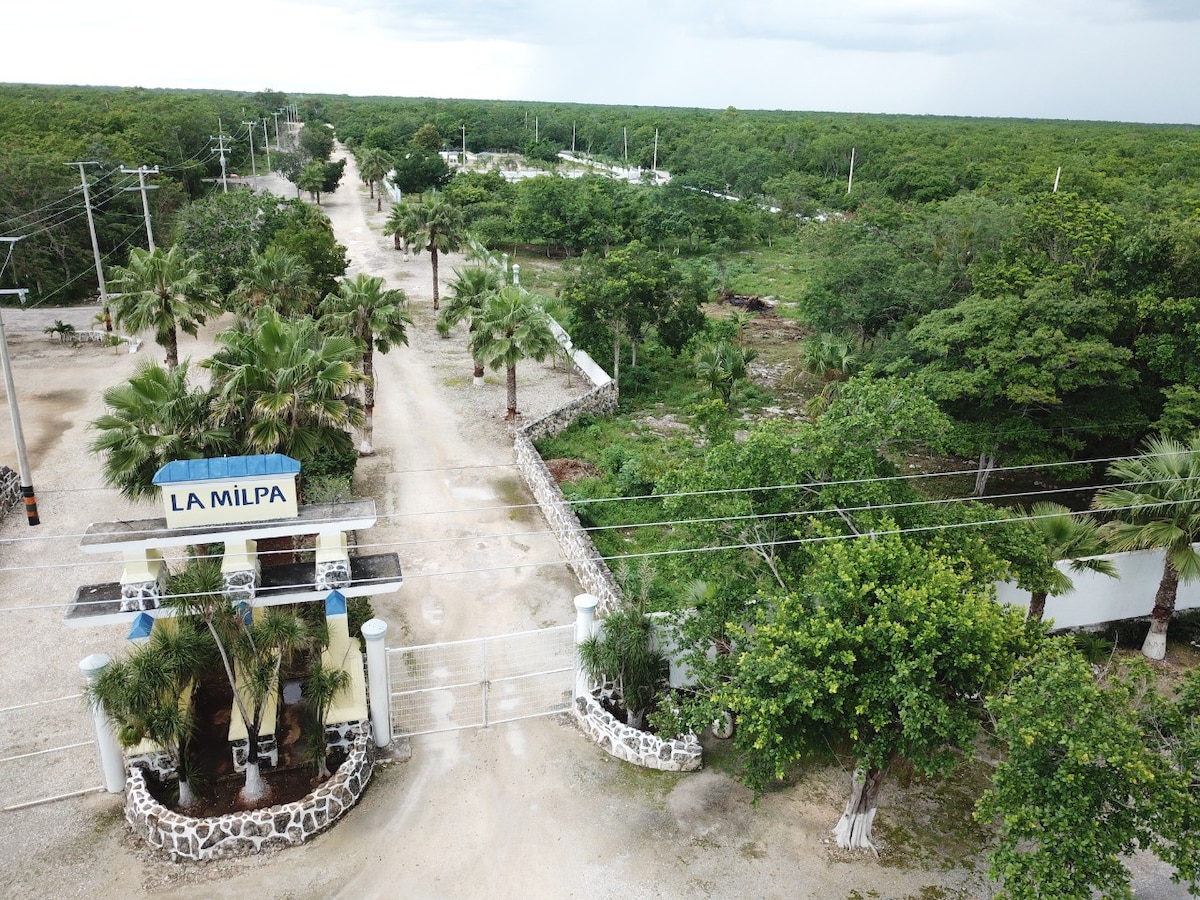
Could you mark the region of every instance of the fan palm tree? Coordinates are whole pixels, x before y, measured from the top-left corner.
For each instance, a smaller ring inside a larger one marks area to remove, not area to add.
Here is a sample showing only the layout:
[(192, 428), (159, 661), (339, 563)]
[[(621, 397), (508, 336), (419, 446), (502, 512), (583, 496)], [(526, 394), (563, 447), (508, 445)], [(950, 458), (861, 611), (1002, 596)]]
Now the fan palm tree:
[[(450, 329), (461, 322), (468, 322), (469, 341), (477, 329), (476, 320), (481, 314), (489, 298), (503, 286), (502, 274), (498, 268), (488, 265), (470, 267), (455, 271), (456, 278), (452, 284), (450, 301), (441, 311), (437, 324), (439, 334), (448, 335)], [(475, 385), (482, 385), (484, 380), (484, 364), (478, 356), (473, 356), (473, 380)]]
[(190, 700), (190, 685), (206, 668), (212, 656), (212, 645), (208, 635), (198, 630), (186, 619), (163, 619), (156, 623), (148, 642), (132, 651), (127, 658), (109, 663), (87, 687), (89, 701), (100, 706), (117, 726), (117, 738), (126, 750), (148, 740), (166, 753), (177, 775), (179, 805), (186, 808), (196, 801), (189, 780), (188, 744), (195, 730), (195, 720)]
[(88, 425), (99, 433), (90, 446), (91, 451), (103, 456), (104, 481), (130, 499), (153, 497), (159, 492), (152, 479), (160, 467), (173, 460), (201, 458), (220, 455), (231, 448), (232, 440), (228, 430), (213, 423), (211, 419), (212, 396), (209, 391), (190, 385), (189, 365), (186, 360), (171, 371), (153, 363), (146, 364), (126, 383), (107, 389), (102, 396), (108, 410)]
[(173, 370), (178, 364), (178, 328), (195, 337), (198, 328), (208, 317), (219, 312), (215, 298), (215, 288), (205, 277), (195, 255), (189, 256), (176, 245), (165, 251), (160, 248), (151, 251), (135, 248), (131, 251), (127, 266), (114, 268), (109, 277), (109, 283), (117, 294), (111, 304), (113, 319), (133, 333), (153, 329), (156, 342), (166, 350), (166, 366)]
[(213, 409), (217, 421), (237, 435), (244, 450), (251, 453), (283, 453), (304, 461), (311, 460), (323, 446), (344, 437), (345, 429), (364, 427), (363, 409), (355, 394), (365, 377), (354, 367), (363, 351), (357, 340), (345, 335), (324, 335), (309, 316), (287, 321), (272, 309), (261, 309), (253, 321), (243, 321), (218, 336), (219, 350), (201, 364), (212, 371), (214, 396)]
[(433, 281), (433, 310), (439, 310), (439, 254), (458, 251), (468, 239), (462, 211), (438, 194), (433, 194), (427, 201), (420, 203), (407, 201), (394, 207), (385, 227), (385, 233), (392, 234), (398, 245), (417, 253), (425, 249), (430, 253)]
[(1150, 627), (1141, 652), (1148, 658), (1158, 660), (1165, 658), (1168, 628), (1175, 609), (1178, 583), (1200, 579), (1200, 554), (1192, 545), (1200, 539), (1200, 434), (1186, 443), (1163, 437), (1149, 438), (1142, 454), (1133, 458), (1115, 460), (1106, 471), (1118, 484), (1100, 489), (1093, 500), (1093, 508), (1113, 511), (1115, 518), (1104, 526), (1105, 537), (1111, 550), (1160, 549), (1165, 553), (1163, 572), (1155, 597)]
[(240, 280), (230, 295), (230, 299), (241, 316), (252, 317), (258, 308), (268, 306), (285, 315), (309, 315), (316, 293), (310, 283), (311, 271), (301, 258), (285, 249), (270, 245), (264, 252), (255, 254), (242, 271)]
[(266, 796), (266, 787), (261, 778), (259, 748), (264, 715), (279, 686), (282, 667), (294, 654), (311, 646), (312, 637), (303, 619), (284, 607), (269, 607), (252, 610), (242, 605), (235, 607), (224, 594), (223, 577), (218, 563), (210, 559), (193, 559), (171, 581), (168, 602), (182, 613), (199, 621), (212, 637), (247, 733), (246, 782), (240, 796), (247, 803), (256, 804)]
[(338, 293), (327, 294), (320, 306), (322, 321), (337, 332), (355, 338), (362, 347), (361, 372), (364, 377), (364, 414), (363, 439), (359, 453), (365, 456), (373, 453), (373, 414), (375, 403), (375, 385), (373, 359), (375, 351), (386, 354), (393, 345), (408, 345), (407, 326), (413, 324), (407, 310), (407, 297), (401, 290), (386, 289), (382, 278), (360, 273), (354, 277), (340, 279)]
[[(381, 211), (383, 186), (382, 182), (392, 167), (390, 158), (386, 151), (375, 147), (361, 148), (356, 157), (356, 162), (361, 180), (368, 183), (372, 199), (377, 199), (377, 211)], [(378, 197), (375, 190), (376, 184), (379, 184)]]
[(516, 365), (523, 359), (544, 360), (557, 345), (548, 317), (537, 297), (515, 285), (507, 285), (488, 297), (480, 314), (473, 319), (476, 329), (471, 338), (470, 349), (472, 356), (482, 360), (493, 369), (506, 367), (507, 420), (514, 420), (518, 416), (516, 394)]
[(694, 364), (697, 378), (714, 394), (720, 397), (727, 407), (732, 404), (733, 395), (739, 382), (745, 379), (748, 373), (749, 365), (756, 357), (756, 350), (721, 341), (703, 346), (697, 353)]
[(1056, 503), (1042, 501), (1032, 505), (1029, 517), (1022, 523), (1039, 541), (1045, 552), (1045, 567), (1031, 597), (1027, 618), (1034, 621), (1042, 621), (1047, 597), (1065, 594), (1075, 588), (1072, 579), (1054, 564), (1060, 560), (1070, 560), (1069, 567), (1074, 574), (1089, 571), (1118, 578), (1118, 572), (1112, 561), (1099, 556), (1107, 550), (1101, 531), (1101, 525), (1090, 515), (1075, 515), (1066, 507)]

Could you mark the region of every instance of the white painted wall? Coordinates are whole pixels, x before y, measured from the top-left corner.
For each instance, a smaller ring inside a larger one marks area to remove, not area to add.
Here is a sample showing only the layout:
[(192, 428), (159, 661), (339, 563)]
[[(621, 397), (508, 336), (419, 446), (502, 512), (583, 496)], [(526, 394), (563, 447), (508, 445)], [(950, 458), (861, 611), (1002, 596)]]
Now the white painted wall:
[[(1073, 628), (1149, 616), (1154, 604), (1154, 597), (1163, 571), (1163, 552), (1149, 550), (1106, 555), (1118, 569), (1121, 578), (1111, 578), (1091, 572), (1071, 573), (1068, 560), (1057, 564), (1074, 582), (1076, 590), (1060, 596), (1047, 598), (1045, 618), (1054, 620), (1054, 628)], [(1030, 593), (1019, 589), (1011, 583), (996, 583), (997, 594), (1000, 601), (1028, 609)], [(1177, 598), (1177, 611), (1200, 607), (1200, 582), (1180, 583)]]

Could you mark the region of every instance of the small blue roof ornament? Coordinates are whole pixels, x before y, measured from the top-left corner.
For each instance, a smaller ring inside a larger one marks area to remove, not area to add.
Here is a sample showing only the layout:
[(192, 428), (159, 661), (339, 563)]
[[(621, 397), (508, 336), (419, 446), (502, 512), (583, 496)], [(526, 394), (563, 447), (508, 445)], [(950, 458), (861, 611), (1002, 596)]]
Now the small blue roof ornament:
[(283, 454), (274, 453), (257, 455), (218, 457), (204, 459), (176, 460), (163, 465), (154, 475), (153, 483), (157, 485), (196, 481), (207, 481), (248, 477), (298, 474), (302, 468), (300, 462)]
[(346, 597), (339, 591), (334, 589), (327, 595), (325, 603), (325, 612), (327, 617), (338, 615), (345, 615), (347, 612)]
[(141, 612), (133, 621), (132, 625), (128, 634), (128, 640), (138, 643), (148, 640), (154, 626), (155, 619), (146, 612)]

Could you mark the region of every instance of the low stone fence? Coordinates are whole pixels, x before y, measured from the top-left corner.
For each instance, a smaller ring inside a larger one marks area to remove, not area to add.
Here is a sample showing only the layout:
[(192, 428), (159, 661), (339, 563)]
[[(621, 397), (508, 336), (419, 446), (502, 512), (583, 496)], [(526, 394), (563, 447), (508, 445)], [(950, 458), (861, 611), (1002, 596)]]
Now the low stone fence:
[(593, 694), (583, 694), (575, 700), (575, 716), (580, 727), (588, 738), (614, 757), (642, 767), (656, 770), (685, 772), (699, 770), (702, 764), (702, 748), (695, 734), (668, 740), (664, 740), (652, 734), (624, 725), (606, 710)]
[(621, 592), (606, 563), (600, 556), (533, 444), (535, 440), (557, 434), (572, 424), (583, 414), (604, 415), (616, 410), (618, 398), (617, 384), (584, 352), (572, 347), (569, 336), (554, 322), (555, 336), (567, 352), (571, 364), (593, 385), (592, 390), (540, 419), (526, 425), (514, 432), (515, 453), (518, 467), (558, 540), (561, 549), (584, 589), (598, 598), (600, 614), (605, 614), (620, 604)]
[(205, 860), (237, 856), (303, 843), (329, 828), (358, 802), (374, 770), (373, 746), (369, 734), (361, 734), (349, 749), (347, 757), (333, 777), (300, 801), (217, 817), (194, 818), (166, 809), (147, 790), (145, 770), (139, 766), (130, 767), (127, 783), (125, 813), (128, 826), (152, 847), (165, 853), (175, 860)]
[(22, 501), (20, 475), (7, 466), (0, 466), (0, 517), (4, 516)]

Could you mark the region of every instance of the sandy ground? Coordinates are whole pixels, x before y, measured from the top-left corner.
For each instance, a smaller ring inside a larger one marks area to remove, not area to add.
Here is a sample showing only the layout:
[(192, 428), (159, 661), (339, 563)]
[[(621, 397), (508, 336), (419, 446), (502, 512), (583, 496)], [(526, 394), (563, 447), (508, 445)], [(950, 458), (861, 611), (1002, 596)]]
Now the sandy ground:
[[(411, 759), (382, 766), (360, 806), (338, 826), (308, 845), (250, 859), (206, 864), (174, 864), (157, 859), (125, 831), (119, 796), (93, 793), (0, 815), (0, 895), (12, 897), (226, 897), (599, 898), (718, 897), (722, 898), (987, 897), (977, 856), (936, 835), (962, 817), (971, 797), (946, 814), (932, 786), (886, 787), (879, 824), (895, 848), (880, 860), (840, 856), (827, 842), (846, 789), (836, 773), (818, 772), (753, 804), (750, 793), (717, 768), (686, 776), (646, 772), (612, 760), (584, 739), (564, 716), (411, 739)], [(440, 340), (432, 329), (430, 260), (397, 252), (378, 231), (382, 220), (350, 161), (342, 188), (321, 200), (357, 271), (379, 274), (410, 297), (415, 320), (409, 345), (377, 360), (379, 383), (374, 456), (360, 464), (357, 490), (376, 499), (381, 522), (359, 539), (400, 553), (407, 581), (399, 593), (374, 598), (375, 613), (389, 623), (389, 647), (478, 636), (568, 623), (579, 586), (562, 559), (516, 470), (505, 424), (503, 373), (490, 373), (484, 387), (473, 387), (462, 334)], [(88, 422), (101, 412), (100, 392), (162, 352), (150, 342), (137, 354), (59, 345), (41, 331), (56, 318), (89, 328), (94, 309), (4, 311), (43, 525), (30, 529), (18, 512), (0, 523), (0, 568), (5, 586), (0, 625), (9, 640), (0, 660), (0, 744), (6, 756), (88, 739), (79, 699), (17, 711), (10, 707), (77, 694), (82, 684), (76, 663), (91, 652), (122, 654), (125, 628), (70, 629), (61, 624), (64, 607), (80, 583), (112, 580), (120, 573), (116, 560), (93, 561), (78, 551), (78, 536), (89, 522), (155, 515), (153, 505), (133, 506), (102, 486), (98, 462), (88, 454)], [(6, 805), (100, 783), (91, 746), (3, 765)], [(518, 406), (531, 417), (551, 410), (583, 387), (548, 364), (529, 363), (518, 371)], [(198, 340), (183, 338), (182, 354), (203, 357), (215, 331), (209, 327)], [(0, 428), (0, 461), (14, 461), (10, 428)], [(914, 833), (913, 819), (934, 831), (933, 843)], [(292, 197), (291, 187), (265, 178), (267, 186)], [(442, 261), (443, 281), (452, 278), (453, 259)]]

